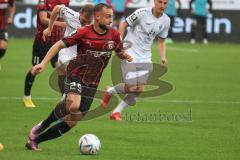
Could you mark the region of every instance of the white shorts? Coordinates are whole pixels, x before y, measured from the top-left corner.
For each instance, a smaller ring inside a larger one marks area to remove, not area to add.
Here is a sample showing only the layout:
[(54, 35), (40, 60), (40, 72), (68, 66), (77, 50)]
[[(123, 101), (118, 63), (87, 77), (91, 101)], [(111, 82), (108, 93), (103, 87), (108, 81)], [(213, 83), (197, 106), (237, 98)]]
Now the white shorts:
[(59, 56), (58, 61), (60, 64), (65, 66), (66, 68), (67, 66), (71, 60), (76, 58), (77, 52), (77, 46), (72, 46), (72, 47), (61, 49), (59, 52)]
[(134, 85), (138, 84), (136, 83), (146, 84), (149, 77), (153, 69), (153, 67), (152, 63), (146, 62), (138, 62), (137, 64), (136, 60), (134, 63), (127, 62), (126, 60), (122, 60), (121, 63), (122, 74), (125, 84)]

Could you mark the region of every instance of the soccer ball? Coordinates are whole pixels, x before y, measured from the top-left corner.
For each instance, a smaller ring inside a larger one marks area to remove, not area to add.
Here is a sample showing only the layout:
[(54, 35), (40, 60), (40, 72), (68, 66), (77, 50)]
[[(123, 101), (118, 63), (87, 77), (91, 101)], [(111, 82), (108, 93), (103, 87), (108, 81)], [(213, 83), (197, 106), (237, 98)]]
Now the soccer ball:
[(100, 149), (101, 145), (100, 141), (97, 136), (96, 136), (93, 134), (86, 134), (82, 136), (79, 140), (79, 145), (80, 151), (82, 154), (89, 155), (93, 155), (97, 154)]

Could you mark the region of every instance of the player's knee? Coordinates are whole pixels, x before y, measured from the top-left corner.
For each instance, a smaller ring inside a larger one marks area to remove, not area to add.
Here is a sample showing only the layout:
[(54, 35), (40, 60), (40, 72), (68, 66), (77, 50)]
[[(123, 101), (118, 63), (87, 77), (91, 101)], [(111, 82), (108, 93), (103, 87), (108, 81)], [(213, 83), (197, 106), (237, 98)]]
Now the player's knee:
[(80, 106), (80, 103), (75, 101), (71, 103), (69, 107), (69, 109), (71, 113), (74, 112), (78, 111)]
[(6, 49), (4, 49), (0, 48), (0, 58), (1, 58), (5, 55), (6, 51)]
[(67, 105), (67, 109), (68, 108), (70, 113), (78, 111), (78, 110), (80, 106), (80, 101), (79, 101), (75, 99), (73, 98), (75, 97), (67, 97), (66, 101)]
[(0, 39), (0, 47), (1, 49), (5, 49), (6, 50), (7, 49), (7, 45), (8, 45), (7, 41), (5, 40)]

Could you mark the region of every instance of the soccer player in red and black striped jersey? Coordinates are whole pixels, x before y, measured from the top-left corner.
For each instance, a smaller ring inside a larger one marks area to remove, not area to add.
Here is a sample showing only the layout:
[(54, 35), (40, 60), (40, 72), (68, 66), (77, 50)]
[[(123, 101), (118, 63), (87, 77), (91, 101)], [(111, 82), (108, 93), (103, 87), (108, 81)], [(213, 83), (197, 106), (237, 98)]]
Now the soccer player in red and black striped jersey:
[[(13, 22), (13, 17), (15, 13), (15, 9), (14, 0), (0, 0), (0, 59), (5, 55), (7, 47), (8, 34), (7, 31), (7, 24), (12, 24)], [(9, 7), (9, 15), (7, 19), (7, 11)]]
[[(42, 142), (56, 138), (61, 136), (67, 132), (77, 124), (87, 112), (89, 110), (102, 75), (103, 71), (107, 65), (113, 51), (116, 51), (117, 55), (122, 59), (126, 59), (131, 62), (133, 58), (124, 52), (121, 42), (120, 34), (109, 25), (112, 23), (113, 12), (112, 7), (105, 4), (101, 3), (94, 7), (94, 24), (77, 29), (71, 36), (57, 42), (49, 51), (41, 63), (33, 67), (32, 71), (34, 74), (42, 72), (51, 59), (57, 54), (60, 49), (75, 45), (77, 45), (78, 51), (76, 59), (71, 60), (67, 68), (67, 75), (65, 87), (66, 89), (66, 96), (65, 100), (61, 101), (46, 119), (31, 129), (31, 130), (28, 136), (29, 140), (26, 146), (28, 149), (38, 151), (38, 144)], [(45, 131), (52, 123), (58, 121), (58, 122)]]
[[(47, 52), (51, 47), (51, 46), (59, 40), (63, 38), (64, 32), (66, 25), (66, 23), (62, 21), (64, 20), (58, 19), (54, 24), (54, 28), (53, 28), (51, 36), (46, 38), (44, 42), (42, 36), (43, 36), (43, 32), (48, 26), (50, 19), (50, 13), (56, 5), (60, 5), (62, 4), (66, 6), (70, 5), (69, 4), (69, 0), (39, 0), (39, 2), (37, 8), (37, 31), (35, 35), (35, 39), (33, 44), (32, 59), (32, 65), (35, 65), (40, 64)], [(32, 86), (36, 75), (32, 74), (30, 70), (26, 76), (25, 81), (24, 94), (23, 101), (26, 107), (35, 107), (31, 99), (31, 94), (30, 96)], [(51, 63), (52, 67), (56, 67), (56, 65), (58, 60), (58, 56), (57, 53), (51, 61)]]

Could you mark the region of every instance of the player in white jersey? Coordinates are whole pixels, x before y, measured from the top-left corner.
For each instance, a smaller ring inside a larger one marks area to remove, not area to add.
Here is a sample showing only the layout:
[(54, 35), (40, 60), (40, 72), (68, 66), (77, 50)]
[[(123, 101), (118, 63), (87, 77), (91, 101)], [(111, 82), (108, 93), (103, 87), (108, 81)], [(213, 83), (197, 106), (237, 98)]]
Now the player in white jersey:
[[(44, 40), (46, 36), (51, 36), (51, 32), (53, 28), (54, 23), (59, 15), (62, 19), (63, 18), (67, 25), (65, 30), (64, 37), (68, 37), (69, 36), (78, 28), (92, 23), (93, 17), (93, 10), (94, 6), (90, 4), (83, 5), (79, 12), (76, 12), (69, 8), (63, 5), (56, 5), (52, 12), (49, 23), (48, 28), (44, 30), (43, 34), (43, 38)], [(77, 54), (77, 46), (73, 46), (71, 47), (62, 49), (59, 53), (58, 64), (57, 73), (58, 71), (58, 83), (60, 90), (63, 95), (64, 91), (64, 87), (65, 71), (69, 61), (75, 58)]]
[(101, 105), (106, 108), (110, 100), (112, 94), (117, 93), (124, 93), (125, 95), (124, 99), (120, 103), (111, 114), (110, 119), (121, 121), (121, 112), (130, 105), (134, 104), (137, 96), (142, 92), (150, 74), (152, 70), (152, 63), (151, 59), (152, 55), (151, 51), (151, 47), (155, 38), (158, 38), (158, 45), (160, 53), (162, 64), (165, 65), (167, 64), (166, 51), (166, 47), (164, 41), (167, 37), (170, 26), (170, 19), (164, 12), (167, 6), (168, 0), (154, 0), (154, 6), (151, 8), (142, 8), (137, 10), (128, 17), (127, 17), (125, 22), (120, 25), (119, 31), (122, 37), (123, 37), (127, 27), (130, 27), (124, 40), (130, 41), (132, 43), (132, 47), (127, 50), (128, 54), (133, 57), (133, 62), (130, 63), (125, 61), (121, 61), (121, 65), (124, 82), (126, 84), (119, 84), (113, 87), (107, 87), (101, 101)]

